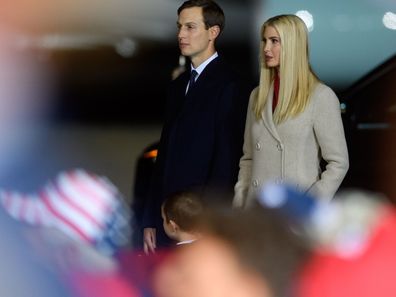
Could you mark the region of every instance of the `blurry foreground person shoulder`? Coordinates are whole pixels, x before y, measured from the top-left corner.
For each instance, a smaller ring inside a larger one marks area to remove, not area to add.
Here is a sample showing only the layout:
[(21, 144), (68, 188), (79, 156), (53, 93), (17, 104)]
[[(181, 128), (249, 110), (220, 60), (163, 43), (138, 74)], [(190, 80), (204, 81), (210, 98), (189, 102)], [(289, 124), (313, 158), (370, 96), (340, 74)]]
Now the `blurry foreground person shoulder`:
[[(331, 199), (338, 189), (349, 167), (348, 154), (341, 115), (339, 100), (331, 89), (320, 81), (312, 70), (309, 61), (307, 28), (302, 20), (294, 15), (280, 15), (268, 19), (261, 28), (261, 47), (260, 84), (251, 94), (249, 103), (244, 136), (243, 155), (240, 160), (238, 181), (235, 186), (234, 207), (246, 207), (251, 204), (258, 189), (272, 181), (290, 184), (321, 199)], [(325, 169), (321, 171), (321, 160), (326, 162)]]
[(54, 271), (48, 270), (46, 266), (41, 264), (37, 259), (34, 251), (31, 247), (29, 242), (23, 233), (24, 229), (19, 223), (11, 219), (3, 209), (0, 209), (0, 231), (2, 235), (2, 240), (0, 244), (0, 255), (1, 259), (0, 276), (0, 296), (25, 297), (51, 297), (55, 296), (64, 297), (69, 297), (73, 296), (70, 289)]

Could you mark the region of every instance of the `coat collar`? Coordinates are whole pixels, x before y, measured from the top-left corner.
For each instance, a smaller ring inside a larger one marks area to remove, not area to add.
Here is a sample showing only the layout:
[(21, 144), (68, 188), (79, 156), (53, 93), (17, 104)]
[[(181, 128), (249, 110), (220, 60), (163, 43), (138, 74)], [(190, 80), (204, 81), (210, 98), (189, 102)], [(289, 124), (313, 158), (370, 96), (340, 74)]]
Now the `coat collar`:
[[(199, 90), (201, 85), (205, 85), (212, 81), (214, 81), (218, 78), (218, 74), (219, 68), (222, 62), (221, 57), (217, 56), (209, 62), (200, 74), (198, 78), (195, 83), (194, 90), (192, 90), (186, 94), (186, 97), (190, 97), (197, 93), (197, 90)], [(188, 69), (187, 74), (186, 80), (184, 81), (185, 87), (186, 89), (188, 82), (189, 78), (189, 74), (191, 70), (192, 69)]]

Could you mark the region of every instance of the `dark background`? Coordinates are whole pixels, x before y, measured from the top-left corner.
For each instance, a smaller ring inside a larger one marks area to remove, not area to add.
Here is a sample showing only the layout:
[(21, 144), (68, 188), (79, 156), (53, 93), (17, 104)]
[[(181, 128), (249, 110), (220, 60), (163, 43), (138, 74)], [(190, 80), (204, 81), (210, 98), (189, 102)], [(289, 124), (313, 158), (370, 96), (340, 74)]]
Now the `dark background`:
[[(56, 116), (63, 121), (75, 121), (89, 123), (105, 123), (134, 124), (148, 122), (160, 122), (163, 114), (166, 90), (171, 78), (171, 72), (179, 64), (178, 46), (167, 43), (147, 43), (141, 45), (136, 55), (130, 58), (124, 58), (119, 55), (110, 47), (104, 47), (93, 50), (78, 51), (74, 50), (53, 52), (51, 56), (57, 78), (57, 90), (59, 98), (59, 103), (56, 110)], [(236, 43), (219, 44), (218, 51), (228, 60), (231, 65), (245, 80), (253, 85), (255, 80), (251, 60), (251, 52), (248, 43)]]

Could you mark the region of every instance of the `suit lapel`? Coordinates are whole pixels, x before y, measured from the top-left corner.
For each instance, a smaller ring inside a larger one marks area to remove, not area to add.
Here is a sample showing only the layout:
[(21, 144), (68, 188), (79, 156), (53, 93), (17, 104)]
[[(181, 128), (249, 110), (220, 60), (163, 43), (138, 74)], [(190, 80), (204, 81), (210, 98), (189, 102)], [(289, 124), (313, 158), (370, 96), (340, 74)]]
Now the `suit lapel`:
[[(218, 79), (217, 73), (219, 68), (221, 64), (221, 57), (217, 57), (211, 61), (200, 74), (197, 79), (195, 83), (194, 88), (188, 92), (185, 96), (186, 103), (190, 100), (195, 97), (200, 97), (196, 99), (200, 102), (195, 102), (196, 105), (203, 102), (207, 96), (200, 96), (205, 93), (205, 87), (209, 85), (214, 81)], [(184, 91), (186, 89), (188, 82), (187, 78)], [(195, 99), (192, 100), (196, 101)]]
[(197, 90), (201, 90), (202, 86), (209, 85), (212, 81), (216, 81), (218, 78), (218, 74), (219, 68), (221, 64), (221, 60), (220, 56), (218, 56), (209, 63), (200, 74), (197, 79), (194, 86), (193, 93)]
[(187, 84), (189, 79), (188, 70), (186, 70), (186, 72), (181, 74), (176, 80), (171, 83), (175, 85), (172, 88), (172, 93), (171, 91), (170, 98), (172, 103), (170, 112), (172, 121), (179, 117), (183, 111), (185, 107), (186, 103), (186, 97), (185, 93)]

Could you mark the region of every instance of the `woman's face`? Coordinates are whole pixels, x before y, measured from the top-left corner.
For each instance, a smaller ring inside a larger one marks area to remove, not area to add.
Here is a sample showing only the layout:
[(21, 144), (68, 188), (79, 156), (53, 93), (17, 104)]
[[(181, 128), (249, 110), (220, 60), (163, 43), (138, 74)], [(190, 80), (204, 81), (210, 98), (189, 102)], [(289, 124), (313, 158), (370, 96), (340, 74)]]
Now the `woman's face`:
[(274, 27), (268, 25), (265, 29), (263, 38), (264, 46), (264, 59), (267, 67), (271, 68), (275, 67), (279, 67), (280, 63), (281, 42), (280, 37), (277, 31)]

